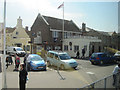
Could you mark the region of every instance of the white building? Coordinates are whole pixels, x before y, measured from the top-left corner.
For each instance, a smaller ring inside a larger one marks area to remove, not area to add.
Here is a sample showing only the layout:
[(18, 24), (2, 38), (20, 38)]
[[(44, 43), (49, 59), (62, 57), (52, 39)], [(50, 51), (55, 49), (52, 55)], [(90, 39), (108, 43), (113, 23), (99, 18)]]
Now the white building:
[(76, 57), (76, 52), (79, 51), (80, 55), (81, 58), (82, 54), (82, 48), (85, 48), (85, 57), (89, 57), (89, 52), (91, 47), (90, 43), (93, 42), (101, 42), (101, 40), (96, 37), (85, 36), (82, 36), (78, 37), (74, 37), (66, 39), (64, 39), (63, 44), (64, 48), (63, 46), (65, 52), (66, 52), (72, 57)]

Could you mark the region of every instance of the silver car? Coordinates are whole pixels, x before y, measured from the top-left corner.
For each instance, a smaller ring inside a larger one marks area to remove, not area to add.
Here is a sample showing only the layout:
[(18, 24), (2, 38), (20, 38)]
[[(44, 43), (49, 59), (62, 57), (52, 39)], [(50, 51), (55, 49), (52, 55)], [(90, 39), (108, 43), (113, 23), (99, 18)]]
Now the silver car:
[(47, 64), (48, 66), (53, 65), (58, 67), (62, 69), (67, 69), (74, 68), (75, 69), (78, 65), (79, 64), (75, 61), (77, 60), (72, 59), (66, 52), (60, 52), (52, 51), (48, 51), (47, 56)]

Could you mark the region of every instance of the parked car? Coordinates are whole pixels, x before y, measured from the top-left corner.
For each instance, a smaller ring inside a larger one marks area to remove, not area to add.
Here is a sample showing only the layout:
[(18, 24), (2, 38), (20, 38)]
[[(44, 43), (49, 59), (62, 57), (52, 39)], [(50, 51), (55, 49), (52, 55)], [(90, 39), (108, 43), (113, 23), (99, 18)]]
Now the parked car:
[(103, 52), (99, 53), (93, 53), (90, 58), (91, 65), (92, 64), (100, 64), (101, 65), (105, 63), (110, 63), (114, 62), (115, 58), (114, 56), (107, 53), (101, 53)]
[(19, 56), (25, 56), (26, 54), (26, 52), (20, 47), (16, 47), (10, 46), (12, 47), (7, 47), (6, 52), (8, 53), (6, 54), (13, 55), (17, 54)]
[(117, 51), (114, 55), (114, 56), (116, 59), (116, 61), (120, 61), (120, 51)]
[(56, 66), (61, 69), (67, 69), (74, 68), (75, 69), (78, 65), (79, 64), (75, 61), (77, 60), (72, 59), (66, 52), (60, 52), (52, 51), (48, 51), (47, 56), (47, 64), (48, 66), (52, 65)]
[(36, 54), (29, 54), (27, 58), (26, 65), (27, 65), (27, 69), (30, 70), (46, 70), (46, 64), (44, 60), (42, 59), (44, 58), (40, 58), (42, 57)]

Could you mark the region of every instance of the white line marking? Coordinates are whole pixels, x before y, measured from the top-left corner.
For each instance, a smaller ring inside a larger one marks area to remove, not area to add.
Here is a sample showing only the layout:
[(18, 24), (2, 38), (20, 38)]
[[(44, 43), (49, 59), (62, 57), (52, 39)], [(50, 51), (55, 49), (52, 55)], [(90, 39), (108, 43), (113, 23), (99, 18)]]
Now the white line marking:
[(95, 73), (89, 72), (85, 72), (88, 74), (93, 74)]

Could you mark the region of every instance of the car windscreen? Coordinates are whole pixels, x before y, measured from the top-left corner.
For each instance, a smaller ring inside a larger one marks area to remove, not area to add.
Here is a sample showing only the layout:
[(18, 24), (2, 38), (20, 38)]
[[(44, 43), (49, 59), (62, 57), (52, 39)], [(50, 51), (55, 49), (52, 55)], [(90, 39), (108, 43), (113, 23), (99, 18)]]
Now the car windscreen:
[(60, 54), (59, 56), (61, 60), (67, 60), (72, 58), (67, 54)]
[(41, 61), (43, 59), (39, 56), (32, 56), (28, 59), (30, 59), (30, 61)]
[(91, 58), (92, 57), (93, 58), (97, 58), (98, 56), (98, 54), (92, 54)]
[(16, 51), (23, 51), (23, 49), (21, 48), (16, 48)]
[(120, 52), (117, 52), (117, 54), (120, 54)]

